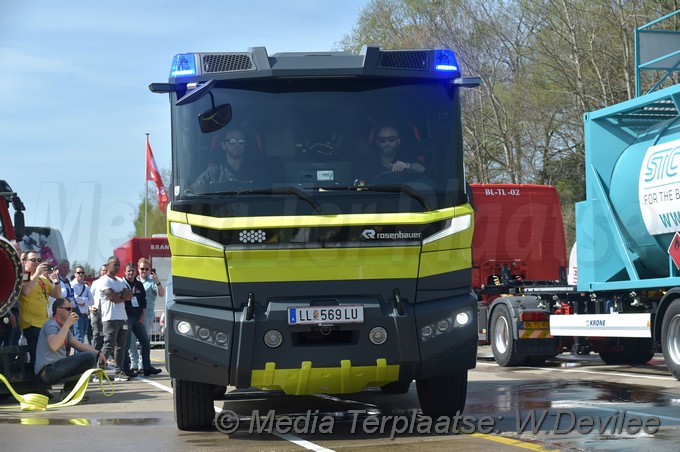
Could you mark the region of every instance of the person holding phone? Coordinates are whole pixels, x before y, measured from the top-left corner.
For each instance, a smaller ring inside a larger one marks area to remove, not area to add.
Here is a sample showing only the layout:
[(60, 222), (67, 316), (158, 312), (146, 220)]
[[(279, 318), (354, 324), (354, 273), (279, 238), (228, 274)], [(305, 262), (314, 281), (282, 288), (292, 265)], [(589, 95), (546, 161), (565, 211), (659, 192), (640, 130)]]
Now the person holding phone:
[[(69, 281), (68, 277), (70, 270), (70, 262), (66, 259), (62, 259), (56, 264), (57, 275), (57, 279), (53, 281), (60, 286), (60, 298), (68, 298), (74, 306), (76, 305), (75, 301), (74, 292)], [(49, 313), (51, 311), (51, 306), (55, 298), (51, 296), (50, 301)], [(77, 323), (74, 329), (78, 328)]]
[[(138, 260), (137, 267), (138, 275), (137, 279), (142, 283), (145, 290), (146, 298), (146, 312), (143, 320), (147, 333), (148, 339), (150, 342), (155, 315), (155, 304), (157, 297), (165, 297), (165, 291), (154, 269), (152, 269), (149, 259), (143, 257)], [(131, 347), (130, 351), (131, 367), (134, 372), (136, 368), (138, 373), (144, 373), (143, 364), (140, 359), (139, 353), (136, 347)], [(132, 344), (136, 343), (136, 337), (133, 333), (131, 337)]]
[(49, 297), (59, 298), (61, 287), (54, 281), (58, 281), (57, 271), (47, 262), (43, 262), (39, 254), (34, 251), (29, 251), (22, 254), (21, 258), (24, 266), (24, 271), (30, 274), (29, 279), (22, 284), (21, 292), (19, 298), (19, 326), (29, 348), (30, 358), (28, 365), (33, 369), (36, 358), (36, 349), (41, 327), (49, 319)]

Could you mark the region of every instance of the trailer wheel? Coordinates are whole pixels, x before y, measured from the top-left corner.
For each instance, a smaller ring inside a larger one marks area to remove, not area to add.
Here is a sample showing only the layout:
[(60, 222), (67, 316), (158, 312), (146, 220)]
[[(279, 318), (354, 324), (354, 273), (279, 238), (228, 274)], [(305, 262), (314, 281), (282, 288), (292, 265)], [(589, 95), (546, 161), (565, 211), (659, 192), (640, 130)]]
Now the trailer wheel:
[(452, 417), (458, 413), (462, 413), (465, 406), (467, 391), (468, 372), (466, 370), (444, 375), (437, 377), (416, 380), (416, 385), (419, 402), (423, 415), (435, 418), (442, 416)]
[(652, 339), (638, 339), (637, 348), (635, 355), (635, 361), (631, 364), (645, 364), (651, 360), (654, 356), (654, 352), (653, 343)]
[(408, 381), (400, 381), (402, 380), (392, 382), (385, 385), (381, 387), (381, 392), (384, 394), (404, 394), (408, 392), (411, 384), (410, 378)]
[(661, 334), (661, 343), (666, 364), (671, 373), (676, 379), (680, 380), (680, 300), (674, 300), (668, 308), (663, 318)]
[(213, 405), (214, 385), (203, 383), (177, 379), (173, 379), (173, 396), (176, 425), (180, 430), (191, 431), (206, 430), (211, 428), (215, 413)]
[(621, 338), (620, 343), (623, 349), (619, 351), (600, 351), (599, 354), (601, 359), (608, 365), (615, 365), (644, 364), (651, 360), (654, 354), (651, 339), (627, 338)]
[(626, 355), (632, 351), (625, 349), (622, 351), (600, 351), (599, 355), (603, 362), (608, 365), (616, 365), (631, 364), (630, 359), (631, 361), (632, 356)]
[(549, 356), (539, 355), (530, 355), (532, 356), (527, 356), (525, 364), (527, 366), (534, 367), (538, 367), (544, 365), (546, 360)]
[(527, 356), (516, 351), (516, 344), (517, 340), (513, 337), (512, 318), (509, 309), (504, 305), (499, 305), (494, 311), (491, 318), (491, 345), (494, 358), (498, 365), (505, 367), (520, 366), (526, 363)]

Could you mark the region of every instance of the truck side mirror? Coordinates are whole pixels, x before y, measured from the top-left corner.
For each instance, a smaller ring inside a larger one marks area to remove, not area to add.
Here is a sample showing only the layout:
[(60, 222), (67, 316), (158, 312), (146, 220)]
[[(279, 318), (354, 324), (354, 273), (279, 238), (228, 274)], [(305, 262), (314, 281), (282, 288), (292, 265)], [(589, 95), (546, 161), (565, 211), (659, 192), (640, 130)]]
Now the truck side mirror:
[(200, 129), (203, 133), (208, 133), (216, 131), (227, 125), (232, 120), (232, 112), (230, 104), (224, 104), (212, 108), (198, 115), (198, 118)]

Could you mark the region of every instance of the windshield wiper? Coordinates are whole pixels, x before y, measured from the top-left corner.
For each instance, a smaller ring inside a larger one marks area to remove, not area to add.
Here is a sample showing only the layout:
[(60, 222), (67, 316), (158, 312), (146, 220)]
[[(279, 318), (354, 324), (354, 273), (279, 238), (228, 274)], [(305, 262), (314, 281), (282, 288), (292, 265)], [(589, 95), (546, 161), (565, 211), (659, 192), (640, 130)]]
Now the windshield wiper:
[(394, 185), (376, 185), (354, 186), (343, 186), (321, 187), (319, 188), (323, 190), (336, 190), (340, 191), (343, 190), (366, 191), (386, 192), (405, 193), (418, 201), (422, 205), (425, 210), (429, 211), (433, 210), (425, 196), (411, 186), (404, 184), (396, 184)]
[(238, 195), (243, 194), (292, 194), (305, 201), (313, 207), (317, 213), (322, 213), (322, 206), (310, 195), (298, 188), (293, 186), (279, 186), (281, 187), (261, 188), (240, 190), (234, 193)]
[(322, 207), (313, 197), (296, 187), (292, 186), (280, 186), (282, 187), (262, 188), (246, 189), (232, 190), (212, 191), (200, 193), (187, 193), (188, 196), (199, 198), (207, 198), (215, 196), (226, 195), (260, 194), (272, 194), (276, 195), (281, 194), (292, 194), (305, 201), (313, 207), (317, 213), (322, 213)]

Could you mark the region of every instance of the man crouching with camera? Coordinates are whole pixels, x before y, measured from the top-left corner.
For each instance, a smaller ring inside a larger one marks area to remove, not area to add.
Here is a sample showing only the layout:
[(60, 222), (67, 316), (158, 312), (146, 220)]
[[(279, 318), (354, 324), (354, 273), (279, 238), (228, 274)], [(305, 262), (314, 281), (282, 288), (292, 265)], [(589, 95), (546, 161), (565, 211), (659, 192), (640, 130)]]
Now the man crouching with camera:
[[(78, 376), (94, 366), (97, 361), (102, 368), (106, 363), (106, 358), (101, 352), (92, 347), (81, 342), (72, 334), (71, 327), (79, 320), (79, 314), (74, 312), (70, 299), (56, 298), (52, 306), (52, 318), (45, 322), (41, 329), (38, 340), (36, 354), (35, 372), (39, 380), (43, 383), (51, 385), (68, 378)], [(62, 398), (70, 393), (77, 382), (76, 378), (66, 381), (61, 394)], [(81, 353), (70, 355), (71, 347)]]

